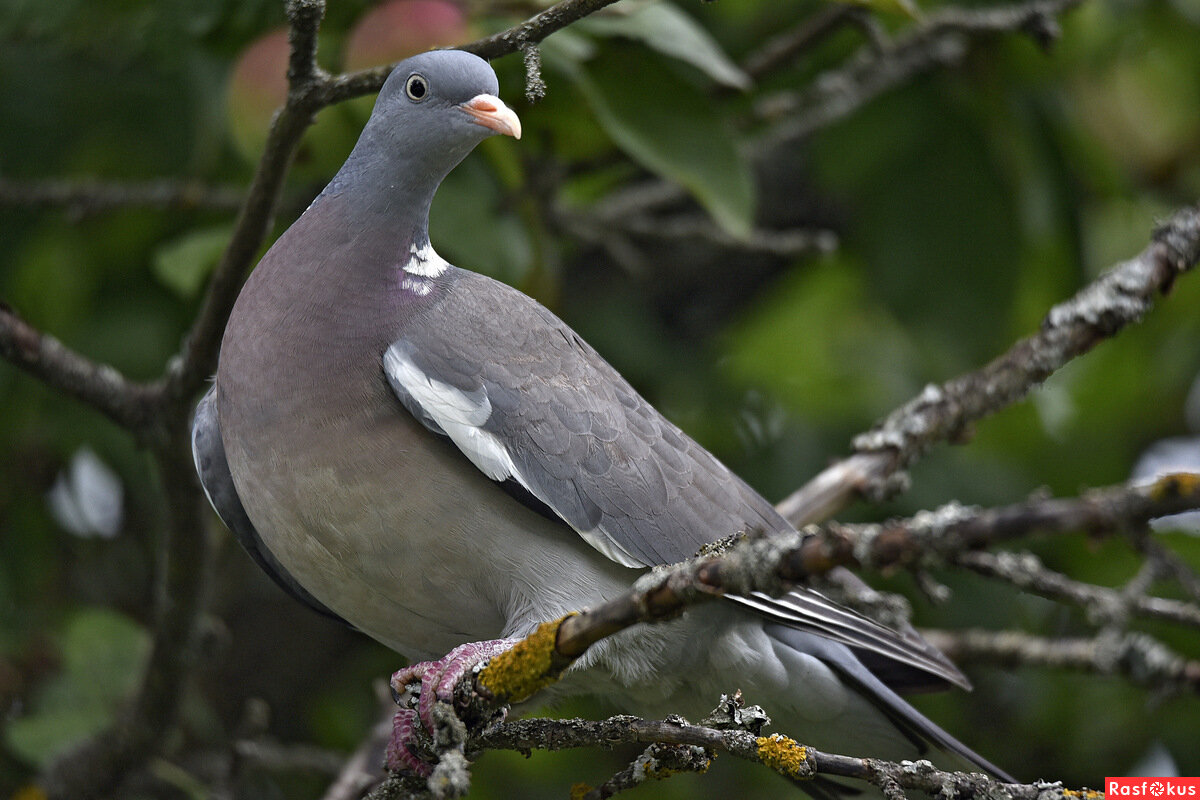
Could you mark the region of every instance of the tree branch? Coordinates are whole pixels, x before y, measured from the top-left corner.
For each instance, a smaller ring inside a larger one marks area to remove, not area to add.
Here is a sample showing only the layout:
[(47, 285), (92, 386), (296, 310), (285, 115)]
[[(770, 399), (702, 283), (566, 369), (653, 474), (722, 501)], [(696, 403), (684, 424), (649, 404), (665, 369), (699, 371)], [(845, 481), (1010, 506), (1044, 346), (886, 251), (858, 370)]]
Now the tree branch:
[(1200, 661), (1184, 658), (1150, 636), (1139, 632), (1105, 632), (1093, 638), (1043, 638), (1020, 631), (995, 631), (975, 630), (953, 631), (922, 630), (922, 635), (952, 660), (961, 664), (982, 663), (1001, 667), (1038, 666), (1120, 676), (1149, 688), (1174, 688), (1200, 692)]
[(0, 302), (0, 356), (37, 378), (47, 385), (77, 399), (108, 417), (119, 425), (136, 433), (143, 431), (149, 424), (154, 412), (154, 393), (143, 385), (130, 382), (115, 368), (92, 361), (66, 346), (59, 340), (38, 330), (23, 320), (9, 307)]
[(291, 29), (289, 40), (293, 47), (288, 70), (289, 90), (286, 102), (273, 119), (262, 155), (230, 240), (214, 272), (199, 313), (180, 355), (169, 365), (163, 391), (172, 399), (188, 401), (198, 393), (204, 382), (215, 370), (221, 337), (246, 273), (270, 230), (286, 175), (302, 137), (322, 104), (313, 97), (326, 80), (315, 64), (316, 35), (324, 8), (322, 0), (294, 0), (287, 5)]
[(805, 568), (814, 575), (837, 566), (866, 567), (878, 570), (928, 563), (932, 557), (950, 561), (967, 552), (1034, 533), (1079, 532), (1101, 534), (1141, 529), (1152, 519), (1200, 507), (1200, 476), (1183, 473), (1163, 476), (1150, 483), (1134, 482), (1089, 491), (1076, 498), (1040, 498), (994, 509), (971, 508), (954, 503), (932, 512), (923, 512), (911, 518), (880, 523), (809, 525), (804, 532), (812, 535), (804, 554)]
[[(1025, 32), (1045, 48), (1059, 35), (1056, 17), (1080, 4), (1083, 0), (1036, 0), (980, 9), (944, 8), (891, 40), (873, 35), (844, 65), (818, 74), (803, 92), (779, 93), (760, 102), (755, 114), (772, 125), (746, 148), (755, 164), (771, 164), (781, 151), (793, 148), (796, 140), (824, 129), (849, 116), (875, 98), (925, 72), (958, 65), (978, 41), (995, 34)], [(758, 79), (783, 65), (797, 50), (825, 36), (842, 24), (861, 20), (865, 30), (872, 31), (871, 17), (852, 7), (841, 7), (817, 15), (748, 57), (742, 69)], [(666, 181), (651, 181), (637, 186), (617, 190), (596, 205), (602, 217), (643, 215), (659, 207), (688, 198), (687, 190)], [(853, 474), (858, 464), (846, 464), (848, 473)], [(846, 8), (845, 16), (836, 12)]]
[(617, 0), (563, 0), (533, 16), (524, 22), (507, 30), (466, 45), (461, 48), (489, 60), (521, 50), (529, 44), (540, 42), (553, 33), (613, 3)]
[(846, 66), (820, 74), (804, 92), (776, 95), (760, 105), (760, 114), (767, 119), (780, 120), (759, 140), (758, 147), (767, 151), (788, 145), (855, 112), (871, 99), (927, 71), (960, 63), (969, 51), (971, 39), (999, 33), (1024, 32), (1045, 49), (1059, 36), (1058, 16), (1080, 4), (1083, 0), (1035, 0), (1001, 7), (970, 9), (951, 7), (940, 10), (881, 49), (874, 43), (865, 46)]
[(71, 214), (82, 216), (119, 208), (148, 207), (169, 211), (198, 209), (220, 211), (235, 211), (240, 207), (244, 194), (244, 188), (229, 186), (211, 186), (192, 181), (159, 180), (139, 183), (120, 183), (91, 180), (53, 180), (23, 181), (0, 178), (0, 205), (39, 208), (65, 207)]
[(1178, 211), (1154, 232), (1152, 243), (1140, 255), (1115, 267), (1047, 314), (1038, 333), (1022, 340), (985, 367), (937, 386), (933, 385), (854, 441), (855, 454), (828, 468), (777, 506), (794, 525), (826, 518), (859, 495), (875, 497), (891, 493), (902, 479), (899, 472), (939, 441), (963, 441), (972, 423), (1023, 399), (1040, 382), (1072, 360), (1139, 319), (1152, 307), (1156, 297), (1169, 291), (1174, 281), (1200, 261), (1200, 210), (1192, 207)]
[(508, 722), (490, 728), (471, 740), (470, 749), (560, 750), (569, 748), (653, 743), (699, 747), (713, 754), (724, 753), (767, 766), (789, 779), (803, 781), (824, 776), (857, 779), (879, 785), (882, 780), (892, 780), (905, 789), (924, 791), (936, 797), (943, 793), (958, 797), (1006, 796), (1016, 800), (1078, 799), (1078, 794), (1068, 794), (1060, 784), (1038, 783), (1026, 785), (1001, 783), (978, 773), (954, 773), (937, 770), (927, 761), (896, 763), (826, 753), (798, 743), (784, 736), (763, 736), (744, 730), (723, 730), (689, 723), (681, 718), (653, 721), (627, 716), (617, 716), (602, 721), (533, 719)]
[(1124, 625), (1130, 615), (1161, 620), (1200, 629), (1200, 607), (1183, 601), (1147, 595), (1143, 592), (1129, 592), (1080, 582), (1045, 567), (1037, 557), (1029, 553), (995, 553), (980, 551), (962, 553), (952, 558), (953, 563), (984, 576), (1002, 580), (1019, 589), (1053, 600), (1067, 602), (1084, 609), (1089, 618), (1097, 624)]
[(850, 22), (857, 16), (867, 13), (866, 9), (847, 4), (833, 4), (807, 18), (794, 28), (773, 37), (746, 58), (742, 65), (743, 72), (756, 81), (784, 66), (798, 55), (812, 48), (814, 44)]
[[(1045, 501), (1051, 510), (1025, 504), (989, 512), (967, 512), (957, 507), (949, 512), (922, 515), (912, 521), (875, 526), (811, 526), (802, 532), (746, 537), (717, 556), (707, 556), (646, 574), (626, 593), (606, 603), (544, 625), (511, 650), (498, 656), (478, 675), (478, 685), (490, 695), (504, 701), (520, 702), (556, 679), (595, 642), (635, 624), (673, 619), (689, 606), (728, 594), (747, 595), (759, 591), (776, 597), (790, 587), (838, 566), (911, 566), (926, 555), (945, 557), (1034, 530), (1069, 529), (1082, 522), (1095, 533), (1105, 521), (1116, 531), (1152, 517), (1200, 507), (1200, 482), (1193, 476), (1169, 476), (1149, 486), (1124, 486), (1093, 493), (1078, 501)], [(1157, 615), (1170, 614), (1189, 625), (1195, 619), (1197, 608), (1170, 602), (1153, 606)], [(996, 526), (988, 529), (982, 520), (992, 520)]]

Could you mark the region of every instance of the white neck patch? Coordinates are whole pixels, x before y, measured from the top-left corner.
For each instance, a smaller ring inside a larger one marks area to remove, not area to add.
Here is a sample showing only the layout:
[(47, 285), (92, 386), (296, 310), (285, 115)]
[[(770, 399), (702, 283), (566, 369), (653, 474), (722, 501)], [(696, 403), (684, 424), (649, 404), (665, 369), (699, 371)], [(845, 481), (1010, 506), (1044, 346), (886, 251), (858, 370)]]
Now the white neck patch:
[(409, 262), (402, 268), (407, 274), (430, 278), (439, 276), (448, 268), (449, 264), (435, 252), (430, 243), (426, 242), (422, 247), (418, 247), (415, 243), (411, 245)]

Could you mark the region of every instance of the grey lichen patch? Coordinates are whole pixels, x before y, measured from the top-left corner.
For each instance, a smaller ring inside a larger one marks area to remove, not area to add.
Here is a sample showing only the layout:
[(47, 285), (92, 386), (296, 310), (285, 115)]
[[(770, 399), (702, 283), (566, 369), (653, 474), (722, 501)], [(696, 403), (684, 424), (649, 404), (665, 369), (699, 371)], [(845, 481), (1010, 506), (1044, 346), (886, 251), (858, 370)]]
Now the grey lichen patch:
[(463, 753), (457, 750), (451, 750), (442, 754), (440, 760), (427, 780), (427, 786), (436, 799), (465, 797), (470, 788), (470, 782), (469, 763)]
[(740, 730), (749, 732), (757, 736), (763, 727), (770, 724), (771, 720), (762, 707), (757, 705), (746, 706), (742, 694), (740, 690), (731, 695), (722, 694), (718, 705), (701, 721), (700, 725), (718, 730)]

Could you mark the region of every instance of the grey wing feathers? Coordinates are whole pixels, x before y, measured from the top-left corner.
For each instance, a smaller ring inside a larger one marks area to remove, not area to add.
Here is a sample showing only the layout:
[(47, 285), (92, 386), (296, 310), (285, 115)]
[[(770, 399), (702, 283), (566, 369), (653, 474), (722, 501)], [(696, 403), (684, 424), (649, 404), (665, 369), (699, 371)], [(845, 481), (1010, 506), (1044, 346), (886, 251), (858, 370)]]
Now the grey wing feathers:
[(250, 520), (238, 495), (227, 461), (218, 421), (214, 385), (197, 405), (192, 427), (192, 447), (195, 464), (204, 492), (217, 514), (256, 563), (282, 588), (294, 597), (321, 614), (343, 622), (339, 616), (315, 598), (294, 579), (267, 548)]
[(705, 543), (746, 530), (785, 530), (788, 526), (771, 505), (648, 404), (610, 365), (551, 313), (508, 287), (468, 273), (460, 273), (459, 284), (472, 281), (470, 289), (455, 288), (455, 302), (444, 302), (389, 348), (384, 364), (390, 382), (407, 409), (432, 430), (449, 435), (477, 467), (496, 480), (514, 478), (607, 556), (633, 567), (676, 562), (692, 556)]
[[(914, 668), (921, 674), (934, 677), (969, 690), (970, 684), (962, 673), (941, 653), (915, 634), (906, 636), (869, 618), (835, 603), (816, 591), (809, 589), (796, 589), (776, 599), (760, 593), (728, 597), (731, 601), (756, 611), (774, 622), (799, 630), (808, 631), (847, 645), (867, 661), (883, 661), (883, 674), (887, 676), (890, 663)], [(907, 682), (919, 682), (905, 671), (898, 671), (896, 681), (884, 680), (890, 685), (901, 687)]]
[(985, 770), (1002, 781), (1016, 783), (1015, 779), (956, 739), (923, 715), (886, 685), (840, 644), (793, 628), (774, 625), (767, 628), (769, 633), (797, 650), (818, 657), (837, 672), (843, 679), (857, 687), (861, 695), (867, 698), (896, 724), (923, 756), (931, 744)]
[[(404, 406), (429, 429), (451, 439), (477, 468), (499, 483), (517, 482), (606, 556), (630, 567), (674, 563), (692, 557), (704, 544), (738, 532), (790, 530), (790, 525), (756, 492), (647, 403), (607, 362), (550, 312), (513, 289), (473, 273), (455, 270), (449, 300), (437, 304), (386, 350), (383, 371)], [(910, 640), (805, 588), (775, 599), (760, 594), (732, 599), (782, 625), (813, 632), (961, 686), (967, 682), (960, 672), (916, 636)]]

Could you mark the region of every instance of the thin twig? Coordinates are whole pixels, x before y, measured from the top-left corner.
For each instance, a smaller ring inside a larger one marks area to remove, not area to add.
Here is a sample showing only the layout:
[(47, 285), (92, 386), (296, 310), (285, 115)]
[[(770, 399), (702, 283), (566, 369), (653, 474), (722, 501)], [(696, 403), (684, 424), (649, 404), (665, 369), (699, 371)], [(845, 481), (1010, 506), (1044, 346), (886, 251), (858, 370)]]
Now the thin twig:
[(205, 185), (195, 181), (161, 180), (146, 182), (104, 182), (91, 179), (69, 180), (65, 179), (26, 181), (0, 178), (0, 205), (30, 208), (64, 208), (72, 215), (81, 216), (122, 208), (147, 207), (164, 210), (190, 210), (235, 211), (241, 206), (245, 191), (240, 187)]
[(776, 96), (759, 105), (763, 118), (779, 121), (758, 141), (758, 148), (767, 152), (786, 146), (855, 112), (870, 100), (924, 72), (960, 63), (969, 51), (972, 40), (1000, 33), (1023, 32), (1031, 36), (1041, 47), (1048, 47), (1058, 36), (1058, 16), (1080, 4), (1083, 0), (1038, 0), (1004, 6), (978, 9), (944, 8), (901, 35), (882, 49), (873, 44), (866, 45), (844, 66), (822, 73), (804, 91)]
[(1029, 553), (991, 552), (979, 551), (959, 554), (951, 561), (978, 574), (1006, 582), (1024, 591), (1058, 601), (1071, 603), (1084, 609), (1090, 619), (1098, 624), (1124, 624), (1129, 615), (1157, 619), (1200, 629), (1200, 607), (1183, 601), (1153, 596), (1138, 592), (1127, 592), (1081, 582), (1045, 567), (1037, 557)]
[(961, 664), (978, 663), (1004, 667), (1039, 666), (1101, 674), (1118, 674), (1137, 684), (1154, 689), (1169, 687), (1200, 692), (1200, 660), (1184, 658), (1147, 634), (1136, 632), (1105, 632), (1093, 638), (1045, 638), (1018, 631), (959, 630), (955, 631), (923, 630), (922, 635), (952, 660)]
[(758, 80), (784, 66), (798, 55), (812, 47), (819, 41), (850, 22), (854, 17), (866, 11), (848, 4), (834, 4), (819, 11), (792, 29), (773, 37), (744, 60), (741, 68), (751, 79)]

